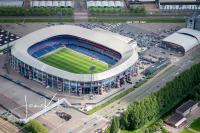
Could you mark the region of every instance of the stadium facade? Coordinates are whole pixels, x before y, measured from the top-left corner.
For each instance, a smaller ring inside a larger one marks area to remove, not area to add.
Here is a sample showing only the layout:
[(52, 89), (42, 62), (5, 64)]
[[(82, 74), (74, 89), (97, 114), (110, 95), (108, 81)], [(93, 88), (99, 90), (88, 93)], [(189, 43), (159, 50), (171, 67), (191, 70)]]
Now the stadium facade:
[[(99, 31), (95, 31), (83, 28), (77, 26), (67, 25), (60, 25), (58, 26), (53, 26), (42, 29), (31, 33), (15, 41), (13, 46), (11, 50), (11, 66), (20, 74), (26, 78), (32, 80), (36, 81), (43, 85), (47, 87), (56, 88), (65, 92), (74, 93), (78, 95), (92, 93), (96, 93), (101, 94), (105, 90), (113, 88), (120, 87), (127, 82), (130, 81), (131, 76), (133, 76), (135, 72), (135, 64), (138, 59), (138, 54), (136, 50), (137, 44), (135, 40), (116, 34), (112, 34), (104, 32)], [(68, 48), (73, 50), (87, 55), (107, 63), (111, 65), (108, 69), (102, 72), (96, 73), (86, 74), (82, 74), (74, 73), (62, 70), (46, 64), (37, 59), (52, 52), (62, 48)]]

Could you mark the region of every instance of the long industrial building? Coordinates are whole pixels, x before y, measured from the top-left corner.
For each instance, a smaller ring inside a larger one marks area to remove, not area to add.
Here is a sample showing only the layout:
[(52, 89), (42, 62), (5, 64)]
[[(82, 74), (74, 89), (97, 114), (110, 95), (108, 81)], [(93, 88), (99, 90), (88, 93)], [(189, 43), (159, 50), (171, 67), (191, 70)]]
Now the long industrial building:
[[(128, 79), (134, 75), (135, 64), (138, 59), (138, 54), (136, 50), (137, 43), (132, 39), (116, 34), (112, 34), (104, 32), (99, 31), (95, 31), (83, 28), (77, 26), (63, 25), (53, 26), (42, 29), (31, 33), (13, 42), (13, 46), (11, 50), (11, 64), (14, 69), (23, 76), (28, 79), (36, 81), (41, 84), (47, 87), (55, 88), (72, 93), (86, 94), (92, 91), (90, 90), (92, 89), (100, 92), (105, 89), (109, 89), (115, 87), (120, 87)], [(91, 74), (79, 74), (66, 71), (53, 67), (42, 62), (37, 59), (53, 51), (62, 47), (69, 48), (95, 58), (98, 56), (98, 59), (113, 65), (103, 72)]]
[(200, 10), (200, 1), (198, 0), (159, 0), (159, 2), (158, 2), (160, 10), (167, 11), (171, 11), (186, 10)]

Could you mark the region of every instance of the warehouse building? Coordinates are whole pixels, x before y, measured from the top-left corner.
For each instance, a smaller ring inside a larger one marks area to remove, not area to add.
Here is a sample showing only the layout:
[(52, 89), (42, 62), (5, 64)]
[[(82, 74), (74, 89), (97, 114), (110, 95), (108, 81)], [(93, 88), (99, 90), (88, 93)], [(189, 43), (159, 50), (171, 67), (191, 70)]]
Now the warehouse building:
[(198, 102), (196, 102), (192, 100), (188, 100), (188, 101), (184, 103), (179, 107), (177, 108), (175, 113), (168, 117), (165, 121), (165, 123), (173, 127), (178, 128), (182, 127), (183, 126), (187, 123), (187, 119), (190, 113), (194, 112), (197, 108), (198, 110)]
[(176, 113), (168, 117), (165, 121), (165, 123), (166, 123), (171, 126), (177, 128), (179, 128), (183, 126), (187, 121), (187, 119), (181, 115), (180, 114), (176, 114)]
[(163, 39), (162, 42), (161, 46), (160, 47), (171, 50), (184, 55), (185, 53), (196, 46), (200, 44), (200, 31), (195, 30), (187, 28), (183, 28), (178, 31)]
[(200, 10), (200, 1), (198, 0), (159, 0), (158, 4), (160, 9), (160, 10), (167, 11), (171, 11), (186, 10)]
[(198, 103), (192, 100), (190, 100), (186, 102), (176, 109), (176, 113), (182, 115), (184, 117), (185, 117), (198, 108)]

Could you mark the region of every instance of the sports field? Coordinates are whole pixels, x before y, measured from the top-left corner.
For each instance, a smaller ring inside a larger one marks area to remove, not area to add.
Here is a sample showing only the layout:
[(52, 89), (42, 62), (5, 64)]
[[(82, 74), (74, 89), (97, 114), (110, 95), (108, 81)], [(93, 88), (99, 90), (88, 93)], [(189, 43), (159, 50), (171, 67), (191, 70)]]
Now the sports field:
[(64, 48), (65, 49), (61, 49), (53, 53), (40, 58), (39, 60), (47, 64), (60, 69), (74, 73), (83, 74), (89, 74), (92, 72), (88, 69), (92, 66), (94, 66), (97, 68), (91, 73), (96, 73), (104, 71), (107, 69), (109, 65), (106, 63), (90, 57), (78, 52), (74, 51), (73, 50)]

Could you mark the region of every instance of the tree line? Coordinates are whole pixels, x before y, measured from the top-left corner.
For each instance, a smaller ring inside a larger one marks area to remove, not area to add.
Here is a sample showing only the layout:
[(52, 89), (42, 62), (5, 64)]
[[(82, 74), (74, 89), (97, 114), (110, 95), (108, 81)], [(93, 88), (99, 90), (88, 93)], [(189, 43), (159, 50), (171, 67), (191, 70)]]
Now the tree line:
[[(200, 64), (195, 64), (189, 69), (180, 74), (179, 76), (175, 77), (175, 79), (171, 81), (166, 83), (166, 85), (157, 92), (151, 94), (151, 95), (147, 96), (144, 98), (129, 105), (127, 110), (121, 114), (122, 115), (118, 118), (113, 119), (110, 129), (110, 133), (117, 133), (118, 129), (133, 131), (141, 128), (145, 125), (160, 118), (161, 116), (169, 111), (174, 107), (185, 99), (187, 98), (191, 98), (195, 97), (196, 100), (200, 100)], [(116, 124), (118, 119), (119, 123), (120, 124)], [(116, 127), (115, 131), (112, 127)]]
[(1, 7), (0, 10), (0, 16), (69, 16), (73, 15), (73, 8), (55, 7), (51, 7), (45, 8), (46, 7), (41, 7), (27, 8), (29, 9), (22, 7)]
[(107, 14), (120, 15), (145, 15), (146, 13), (146, 11), (144, 7), (142, 6), (133, 6), (131, 7), (127, 9), (126, 9), (119, 7), (90, 7), (88, 10), (91, 15), (103, 15)]

